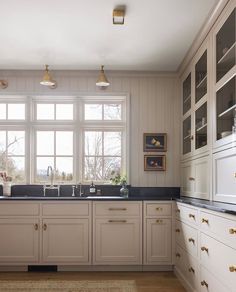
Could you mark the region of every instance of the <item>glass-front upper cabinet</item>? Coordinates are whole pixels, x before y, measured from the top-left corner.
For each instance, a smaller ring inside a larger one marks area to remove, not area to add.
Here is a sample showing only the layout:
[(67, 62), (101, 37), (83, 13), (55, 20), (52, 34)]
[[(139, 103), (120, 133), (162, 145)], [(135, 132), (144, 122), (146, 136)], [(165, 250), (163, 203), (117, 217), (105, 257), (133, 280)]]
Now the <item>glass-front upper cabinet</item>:
[(183, 115), (187, 113), (191, 108), (191, 72), (184, 81), (183, 84)]
[(183, 122), (183, 130), (182, 128), (183, 136), (183, 143), (182, 141), (183, 149), (183, 155), (185, 155), (191, 152), (191, 138), (192, 140), (191, 131), (191, 116), (188, 116)]
[(202, 147), (207, 145), (207, 102), (206, 102), (196, 110), (195, 115), (195, 149), (198, 149)]
[(205, 50), (205, 51), (198, 61), (195, 66), (195, 103), (196, 103), (203, 97), (207, 94), (207, 50)]
[(216, 82), (218, 82), (235, 64), (235, 57), (236, 49), (235, 51), (236, 31), (236, 20), (235, 18), (236, 14), (236, 10), (235, 8), (232, 12), (221, 27), (216, 35)]

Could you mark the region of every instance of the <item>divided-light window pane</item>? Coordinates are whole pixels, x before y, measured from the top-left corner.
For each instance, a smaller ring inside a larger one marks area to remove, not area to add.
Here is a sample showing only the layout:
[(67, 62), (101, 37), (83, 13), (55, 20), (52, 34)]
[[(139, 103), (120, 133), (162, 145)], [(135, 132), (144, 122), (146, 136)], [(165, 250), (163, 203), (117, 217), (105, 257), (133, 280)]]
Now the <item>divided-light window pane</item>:
[(0, 120), (5, 120), (6, 118), (6, 104), (1, 103), (0, 106)]
[(84, 110), (84, 114), (85, 120), (102, 120), (103, 116), (102, 118), (102, 104), (85, 104)]
[(73, 104), (56, 104), (56, 120), (73, 120)]
[(57, 131), (56, 134), (56, 155), (73, 155), (73, 132), (69, 131)]
[(121, 120), (121, 104), (104, 104), (104, 120)]
[(54, 131), (37, 131), (37, 155), (54, 155)]
[(25, 120), (25, 104), (8, 104), (8, 119), (11, 120)]
[(54, 115), (55, 117), (54, 110), (54, 104), (37, 104), (37, 120), (54, 120)]

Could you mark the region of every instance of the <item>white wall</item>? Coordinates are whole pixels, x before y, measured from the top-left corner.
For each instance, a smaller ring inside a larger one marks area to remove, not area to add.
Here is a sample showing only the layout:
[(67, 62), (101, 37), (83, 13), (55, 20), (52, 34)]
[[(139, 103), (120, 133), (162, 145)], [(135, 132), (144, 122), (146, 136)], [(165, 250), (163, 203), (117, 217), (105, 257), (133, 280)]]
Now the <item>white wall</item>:
[[(178, 99), (178, 91), (177, 76), (172, 74), (165, 74), (134, 72), (106, 72), (111, 85), (107, 90), (101, 90), (96, 87), (95, 82), (97, 78), (98, 72), (80, 71), (58, 71), (52, 72), (53, 77), (58, 83), (58, 88), (53, 90), (41, 86), (39, 83), (44, 71), (0, 71), (0, 79), (6, 79), (9, 83), (9, 87), (4, 90), (0, 90), (0, 95), (10, 94), (31, 95), (68, 95), (91, 94), (130, 94), (131, 103), (130, 136), (130, 158), (131, 162), (130, 167), (131, 172), (130, 183), (134, 186), (179, 186), (179, 155), (180, 151), (179, 147), (180, 143), (180, 115)], [(167, 170), (164, 172), (144, 172), (143, 134), (146, 132), (167, 133)]]

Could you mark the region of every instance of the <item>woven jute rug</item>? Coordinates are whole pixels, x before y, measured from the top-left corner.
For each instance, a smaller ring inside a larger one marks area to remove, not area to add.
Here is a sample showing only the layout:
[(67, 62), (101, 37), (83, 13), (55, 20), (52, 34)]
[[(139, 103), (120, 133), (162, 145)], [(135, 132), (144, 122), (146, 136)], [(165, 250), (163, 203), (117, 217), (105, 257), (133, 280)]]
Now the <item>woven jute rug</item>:
[(0, 280), (0, 292), (14, 292), (18, 291), (23, 292), (80, 292), (137, 292), (136, 285), (134, 280), (115, 280), (93, 281), (86, 280), (80, 281), (72, 281), (66, 280), (62, 281), (52, 280), (25, 281), (24, 281), (18, 281)]

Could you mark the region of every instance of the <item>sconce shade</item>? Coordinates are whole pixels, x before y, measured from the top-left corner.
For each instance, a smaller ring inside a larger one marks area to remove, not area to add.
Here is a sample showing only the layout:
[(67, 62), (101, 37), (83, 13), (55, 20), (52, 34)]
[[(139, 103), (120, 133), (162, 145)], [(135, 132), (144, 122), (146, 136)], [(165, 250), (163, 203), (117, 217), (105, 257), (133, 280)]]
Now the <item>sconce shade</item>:
[(56, 81), (53, 80), (50, 75), (48, 67), (49, 69), (49, 66), (47, 65), (45, 65), (45, 72), (43, 78), (43, 79), (40, 83), (41, 85), (48, 86), (54, 86), (56, 85)]
[(109, 81), (108, 80), (105, 75), (104, 68), (103, 64), (101, 67), (101, 69), (98, 79), (96, 83), (96, 86), (102, 87), (106, 87), (110, 85)]
[(116, 25), (122, 25), (124, 24), (124, 20), (125, 12), (124, 10), (120, 10), (114, 9), (113, 12), (113, 24)]

